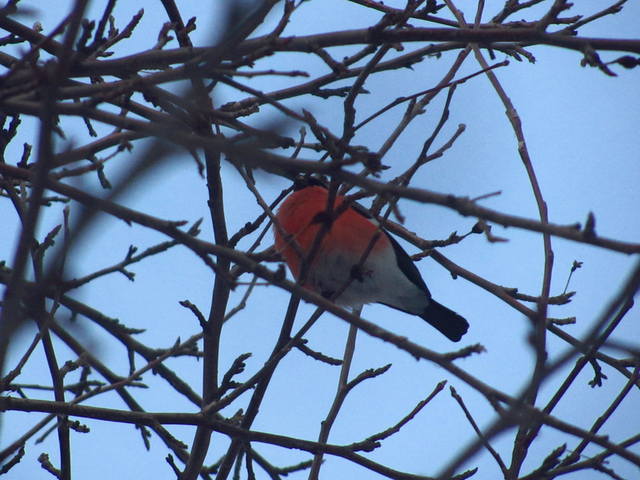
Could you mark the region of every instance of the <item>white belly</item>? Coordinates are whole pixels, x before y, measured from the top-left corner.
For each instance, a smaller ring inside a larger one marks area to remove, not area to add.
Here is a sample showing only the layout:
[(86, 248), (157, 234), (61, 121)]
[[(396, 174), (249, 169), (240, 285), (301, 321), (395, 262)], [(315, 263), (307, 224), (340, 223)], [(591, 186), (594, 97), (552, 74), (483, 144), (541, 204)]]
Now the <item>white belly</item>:
[[(359, 259), (342, 253), (322, 254), (321, 259), (314, 263), (314, 268), (309, 278), (309, 284), (318, 292), (328, 297), (342, 291), (335, 300), (338, 304), (353, 307), (358, 307), (370, 303), (383, 303), (414, 314), (419, 314), (427, 307), (429, 299), (425, 293), (405, 276), (398, 266), (393, 249), (375, 253), (375, 257), (368, 258), (361, 268), (353, 268), (359, 264)], [(356, 275), (351, 275), (355, 269)]]

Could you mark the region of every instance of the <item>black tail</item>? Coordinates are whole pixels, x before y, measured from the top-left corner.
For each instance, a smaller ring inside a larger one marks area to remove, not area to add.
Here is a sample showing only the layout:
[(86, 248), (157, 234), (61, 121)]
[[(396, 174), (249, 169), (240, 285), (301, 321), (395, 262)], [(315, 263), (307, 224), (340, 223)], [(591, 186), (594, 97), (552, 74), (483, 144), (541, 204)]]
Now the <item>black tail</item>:
[(435, 301), (431, 299), (428, 306), (420, 316), (422, 318), (452, 341), (456, 342), (460, 341), (461, 337), (467, 332), (469, 325), (467, 321), (460, 315)]

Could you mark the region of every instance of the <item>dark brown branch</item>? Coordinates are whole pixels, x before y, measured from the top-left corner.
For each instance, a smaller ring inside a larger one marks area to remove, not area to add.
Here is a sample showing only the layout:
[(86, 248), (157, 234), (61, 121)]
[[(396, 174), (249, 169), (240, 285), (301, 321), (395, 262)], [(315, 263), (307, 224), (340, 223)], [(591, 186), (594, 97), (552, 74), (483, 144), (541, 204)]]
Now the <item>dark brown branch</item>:
[[(361, 187), (373, 193), (397, 196), (427, 203), (432, 203), (454, 209), (464, 216), (473, 216), (506, 226), (510, 226), (542, 233), (546, 233), (574, 241), (593, 245), (627, 254), (640, 253), (640, 244), (621, 241), (595, 235), (585, 235), (579, 224), (564, 226), (551, 223), (545, 225), (535, 220), (506, 214), (480, 206), (468, 198), (438, 193), (422, 189), (390, 185), (373, 180), (342, 170), (336, 170), (334, 165), (305, 160), (285, 158), (266, 152), (235, 145), (230, 145), (222, 140), (201, 138), (196, 135), (157, 128), (150, 124), (130, 120), (123, 122), (134, 129), (150, 130), (159, 135), (170, 135), (181, 143), (220, 149), (227, 152), (233, 152), (234, 159), (242, 158), (248, 165), (258, 167), (273, 172), (294, 171), (332, 175), (347, 182)], [(47, 187), (57, 192), (72, 198), (80, 196), (87, 198), (93, 198), (61, 183), (49, 179)], [(30, 179), (31, 172), (4, 164), (0, 164), (0, 173), (22, 179)], [(99, 117), (117, 121), (106, 112)], [(75, 111), (75, 106), (71, 105), (64, 111)], [(66, 195), (74, 190), (76, 194)]]
[(216, 420), (201, 414), (171, 413), (153, 413), (128, 411), (64, 403), (22, 399), (11, 397), (0, 397), (0, 411), (17, 411), (54, 413), (115, 422), (145, 425), (154, 427), (161, 425), (180, 425), (205, 426), (230, 437), (248, 442), (254, 442), (265, 443), (286, 448), (302, 450), (312, 453), (320, 452), (344, 458), (382, 475), (394, 479), (421, 480), (427, 480), (431, 477), (415, 475), (397, 471), (375, 462), (353, 452), (349, 446), (326, 444), (279, 435), (256, 431), (246, 430), (231, 423), (221, 420)]
[(479, 428), (476, 422), (464, 402), (461, 396), (460, 396), (452, 385), (450, 389), (451, 396), (457, 401), (464, 413), (471, 426), (483, 443), (484, 446), (489, 452), (495, 460), (499, 467), (505, 477), (508, 478), (508, 470), (503, 460), (496, 450), (495, 450)]

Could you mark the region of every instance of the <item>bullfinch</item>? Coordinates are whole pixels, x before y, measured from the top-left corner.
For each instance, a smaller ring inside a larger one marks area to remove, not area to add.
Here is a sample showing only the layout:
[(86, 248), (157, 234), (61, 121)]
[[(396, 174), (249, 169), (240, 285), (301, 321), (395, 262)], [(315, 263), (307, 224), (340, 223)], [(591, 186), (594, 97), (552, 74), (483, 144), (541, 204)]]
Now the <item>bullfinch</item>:
[[(338, 304), (350, 307), (358, 307), (370, 303), (380, 303), (410, 314), (419, 316), (451, 340), (457, 343), (468, 330), (468, 322), (461, 316), (434, 300), (413, 261), (394, 238), (380, 227), (374, 218), (360, 205), (350, 202), (343, 196), (336, 193), (332, 211), (328, 216), (327, 211), (329, 191), (317, 181), (295, 186), (296, 190), (288, 196), (279, 208), (276, 215), (277, 224), (274, 228), (276, 250), (281, 254), (295, 278), (300, 279), (304, 265), (308, 263), (303, 281), (304, 287), (332, 299)], [(309, 263), (308, 256), (313, 250), (315, 254)]]

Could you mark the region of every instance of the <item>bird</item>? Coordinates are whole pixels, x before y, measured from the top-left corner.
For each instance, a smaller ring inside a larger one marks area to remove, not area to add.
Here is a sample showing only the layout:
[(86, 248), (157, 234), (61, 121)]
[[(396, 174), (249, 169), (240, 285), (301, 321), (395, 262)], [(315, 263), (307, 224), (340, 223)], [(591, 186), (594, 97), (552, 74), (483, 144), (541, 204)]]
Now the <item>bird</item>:
[(364, 207), (336, 193), (332, 210), (328, 212), (329, 190), (318, 180), (309, 178), (302, 182), (296, 182), (292, 193), (287, 196), (277, 210), (273, 229), (276, 250), (286, 262), (292, 274), (304, 287), (332, 300), (337, 304), (355, 309), (370, 303), (379, 303), (422, 318), (453, 342), (458, 342), (470, 326), (465, 318), (434, 300), (414, 262), (400, 245), (373, 217)]

